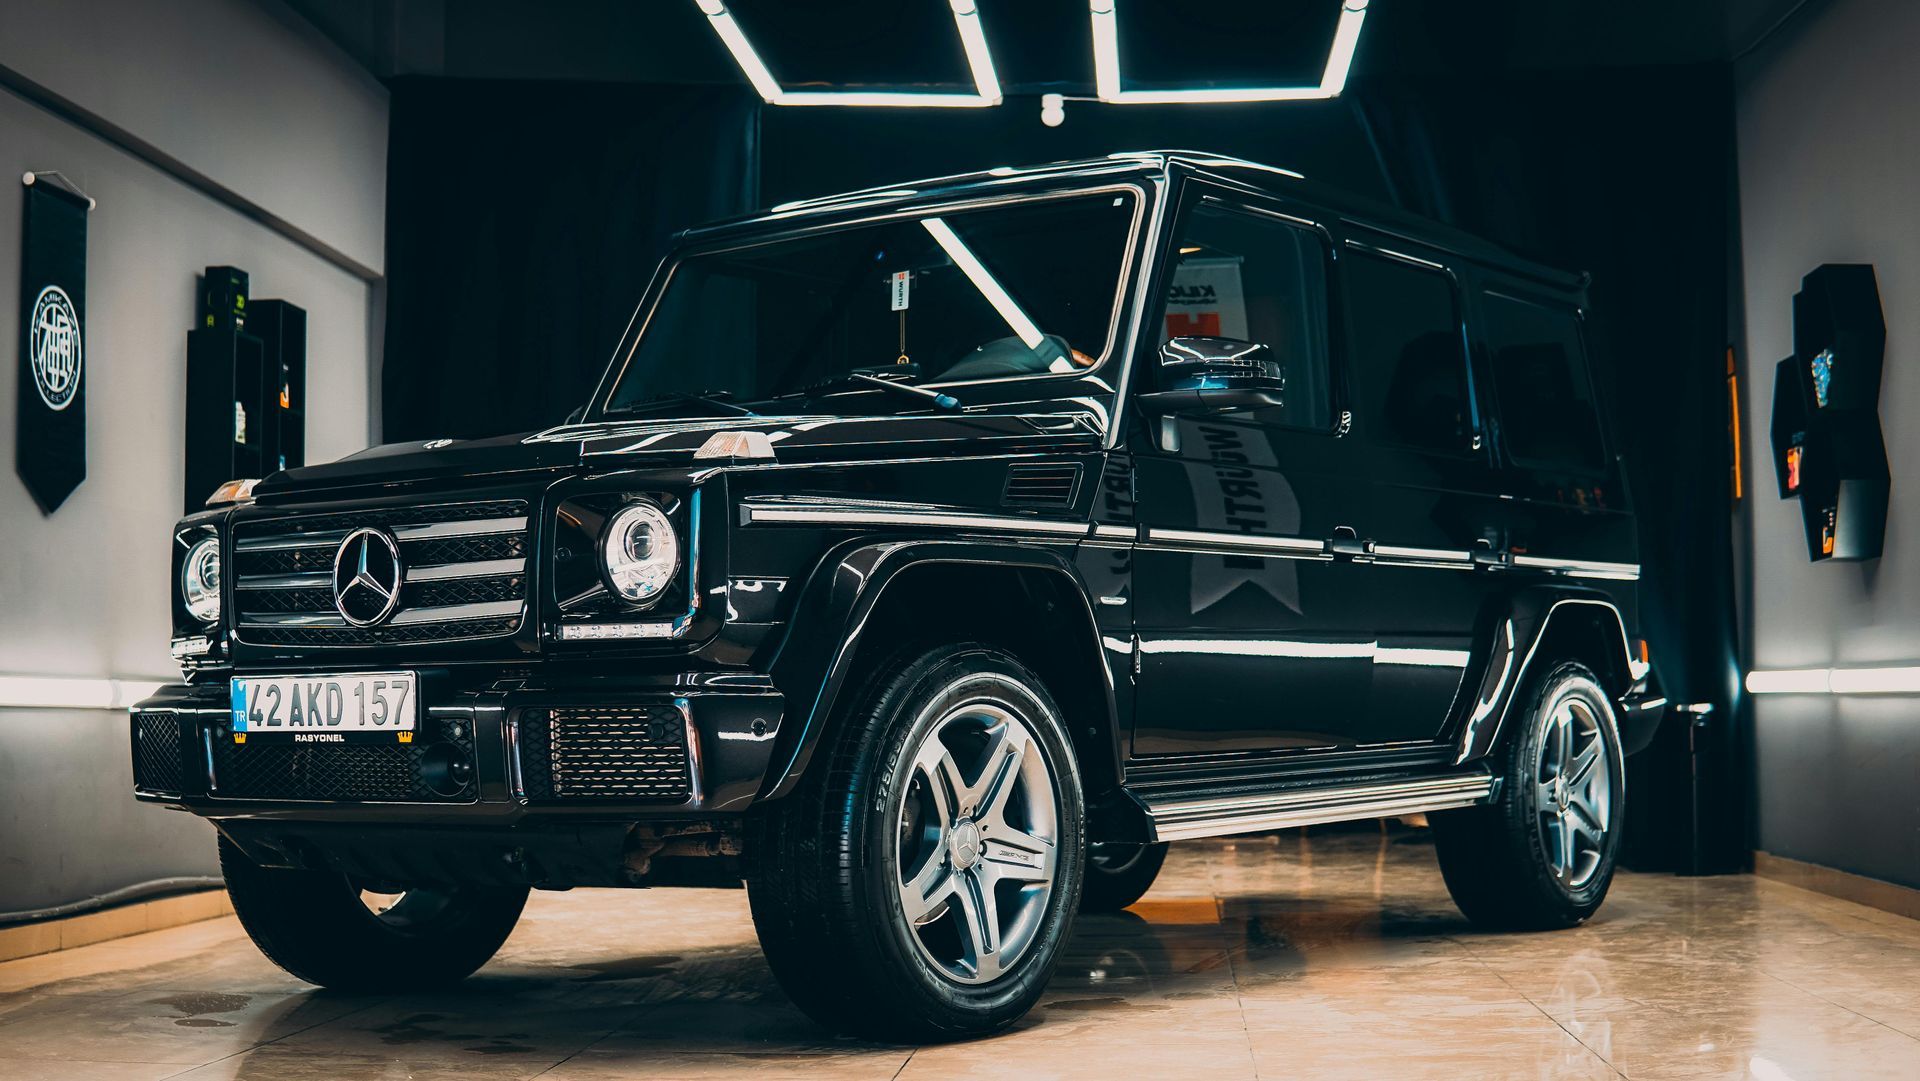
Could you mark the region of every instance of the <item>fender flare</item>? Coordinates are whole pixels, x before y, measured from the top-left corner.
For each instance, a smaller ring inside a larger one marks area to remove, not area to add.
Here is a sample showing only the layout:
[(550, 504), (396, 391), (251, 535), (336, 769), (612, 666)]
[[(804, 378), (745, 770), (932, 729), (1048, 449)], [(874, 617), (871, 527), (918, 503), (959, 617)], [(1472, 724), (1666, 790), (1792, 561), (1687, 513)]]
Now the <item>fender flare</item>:
[(1554, 628), (1574, 619), (1590, 619), (1610, 645), (1617, 640), (1620, 661), (1617, 671), (1598, 672), (1608, 693), (1617, 701), (1628, 695), (1637, 681), (1632, 674), (1632, 656), (1624, 620), (1612, 598), (1599, 590), (1559, 587), (1529, 587), (1512, 594), (1501, 611), (1496, 611), (1489, 630), (1483, 631), (1487, 651), (1477, 691), (1462, 701), (1455, 711), (1462, 714), (1456, 739), (1454, 765), (1483, 759), (1498, 745), (1519, 694), (1533, 670), (1541, 643)]
[(921, 540), (851, 541), (828, 553), (808, 579), (769, 671), (774, 683), (786, 696), (788, 709), (777, 736), (759, 800), (779, 799), (793, 792), (824, 735), (860, 648), (867, 624), (888, 590), (906, 571), (931, 565), (961, 564), (1040, 572), (1063, 577), (1078, 605), (1068, 615), (1084, 621), (1094, 648), (1085, 662), (1097, 666), (1104, 697), (1104, 730), (1113, 755), (1112, 772), (1117, 779), (1121, 766), (1121, 749), (1114, 689), (1101, 651), (1098, 626), (1084, 585), (1062, 553), (1030, 544), (926, 539)]

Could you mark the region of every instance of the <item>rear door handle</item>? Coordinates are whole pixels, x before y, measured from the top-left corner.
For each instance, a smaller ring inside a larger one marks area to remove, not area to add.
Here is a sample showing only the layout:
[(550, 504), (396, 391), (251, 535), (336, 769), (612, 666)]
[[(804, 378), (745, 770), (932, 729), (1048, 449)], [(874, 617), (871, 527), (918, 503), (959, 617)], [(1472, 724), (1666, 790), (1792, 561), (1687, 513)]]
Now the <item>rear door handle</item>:
[(1356, 529), (1346, 526), (1338, 526), (1333, 530), (1333, 535), (1327, 542), (1328, 551), (1337, 557), (1352, 559), (1362, 559), (1371, 558), (1375, 541), (1359, 539)]
[(1493, 547), (1490, 541), (1482, 540), (1477, 543), (1471, 552), (1473, 565), (1477, 568), (1492, 570), (1503, 569), (1510, 566), (1510, 553)]

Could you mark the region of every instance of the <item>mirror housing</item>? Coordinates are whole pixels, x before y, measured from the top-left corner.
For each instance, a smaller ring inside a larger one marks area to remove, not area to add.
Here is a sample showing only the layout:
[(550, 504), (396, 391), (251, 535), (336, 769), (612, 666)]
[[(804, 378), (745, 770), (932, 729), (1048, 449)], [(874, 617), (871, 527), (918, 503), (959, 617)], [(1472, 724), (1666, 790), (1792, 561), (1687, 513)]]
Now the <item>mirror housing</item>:
[(1266, 408), (1284, 406), (1285, 373), (1267, 345), (1220, 337), (1186, 336), (1171, 338), (1160, 347), (1158, 361), (1164, 389), (1138, 395), (1141, 406), (1156, 414), (1201, 410)]

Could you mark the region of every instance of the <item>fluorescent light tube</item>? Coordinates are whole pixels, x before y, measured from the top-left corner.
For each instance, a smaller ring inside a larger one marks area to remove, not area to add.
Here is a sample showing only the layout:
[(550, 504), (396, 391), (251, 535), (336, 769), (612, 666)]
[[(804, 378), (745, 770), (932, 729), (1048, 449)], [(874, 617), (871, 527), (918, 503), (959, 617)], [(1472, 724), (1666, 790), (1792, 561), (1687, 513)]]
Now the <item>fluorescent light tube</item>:
[(748, 80), (765, 101), (776, 104), (783, 93), (778, 83), (745, 36), (732, 16), (719, 0), (696, 0), (715, 31), (725, 45)]
[(1123, 90), (1118, 53), (1116, 0), (1089, 0), (1097, 98), (1111, 104), (1183, 104), (1322, 100), (1336, 97), (1343, 91), (1349, 75), (1365, 18), (1368, 0), (1344, 0), (1325, 67), (1317, 85), (1292, 87), (1200, 88), (1152, 91)]
[(1831, 692), (1831, 670), (1824, 668), (1812, 669), (1785, 669), (1748, 672), (1745, 682), (1746, 690), (1753, 694), (1822, 694)]
[(1867, 668), (1836, 668), (1829, 672), (1829, 687), (1833, 694), (1895, 694), (1920, 692), (1920, 667), (1900, 666)]
[(791, 92), (784, 90), (754, 48), (722, 0), (694, 0), (758, 94), (769, 104), (783, 106), (950, 107), (989, 107), (1001, 104), (1002, 93), (975, 0), (948, 0), (976, 88), (975, 94), (941, 92), (887, 91), (813, 91)]
[(1044, 334), (942, 218), (926, 218), (921, 223), (975, 287), (988, 301), (1028, 349), (1038, 349), (1044, 340)]
[(162, 685), (161, 681), (49, 676), (0, 676), (0, 707), (66, 709), (123, 709), (152, 694)]

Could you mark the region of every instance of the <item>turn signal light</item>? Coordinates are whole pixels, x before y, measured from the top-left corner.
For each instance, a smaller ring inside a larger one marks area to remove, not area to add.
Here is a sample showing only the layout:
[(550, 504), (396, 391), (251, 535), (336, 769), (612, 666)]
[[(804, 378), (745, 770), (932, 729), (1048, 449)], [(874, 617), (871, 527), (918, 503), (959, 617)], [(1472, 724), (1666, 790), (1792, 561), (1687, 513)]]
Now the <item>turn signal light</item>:
[(229, 480), (218, 487), (206, 501), (205, 506), (212, 507), (247, 502), (251, 500), (253, 490), (258, 482), (257, 478)]

